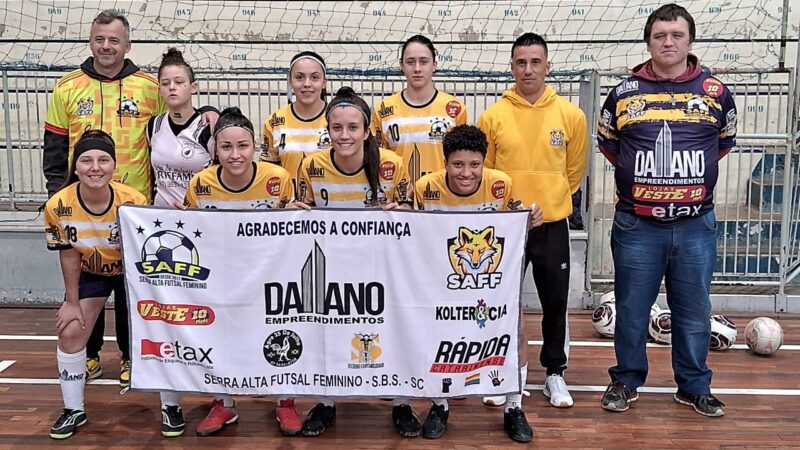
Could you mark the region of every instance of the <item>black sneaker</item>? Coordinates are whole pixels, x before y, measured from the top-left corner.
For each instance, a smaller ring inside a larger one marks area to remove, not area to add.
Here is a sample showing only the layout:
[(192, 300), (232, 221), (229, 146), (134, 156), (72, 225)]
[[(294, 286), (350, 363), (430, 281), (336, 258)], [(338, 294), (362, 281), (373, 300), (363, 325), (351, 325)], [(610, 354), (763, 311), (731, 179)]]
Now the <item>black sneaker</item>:
[(317, 403), (309, 412), (307, 417), (302, 426), (302, 434), (306, 436), (316, 436), (322, 433), (336, 421), (336, 410), (335, 406), (326, 406), (321, 403)]
[(530, 442), (533, 438), (533, 431), (526, 418), (524, 411), (521, 408), (518, 407), (512, 408), (504, 413), (504, 428), (511, 439), (520, 442)]
[(411, 408), (411, 406), (406, 404), (407, 405), (397, 405), (392, 408), (392, 419), (399, 434), (405, 437), (415, 437), (421, 435), (421, 424)]
[(702, 415), (710, 417), (722, 417), (725, 413), (725, 404), (721, 401), (711, 394), (705, 394), (694, 396), (688, 395), (679, 391), (674, 395), (674, 399), (677, 403), (693, 407), (696, 412)]
[(636, 389), (629, 389), (622, 381), (614, 380), (608, 386), (601, 400), (601, 405), (603, 409), (614, 412), (623, 412), (629, 410), (630, 404), (638, 400), (638, 393)]
[(84, 410), (70, 409), (65, 408), (61, 416), (59, 417), (51, 428), (50, 433), (50, 437), (53, 439), (66, 439), (72, 436), (77, 428), (86, 424), (87, 422), (87, 416)]
[(183, 416), (181, 407), (177, 405), (172, 405), (164, 407), (163, 405), (161, 410), (162, 414), (162, 425), (161, 434), (166, 437), (176, 437), (182, 435), (185, 429), (185, 421)]
[(430, 409), (426, 419), (422, 427), (422, 434), (424, 438), (435, 439), (440, 437), (446, 429), (449, 415), (449, 410), (445, 410), (445, 405), (437, 405), (433, 404)]

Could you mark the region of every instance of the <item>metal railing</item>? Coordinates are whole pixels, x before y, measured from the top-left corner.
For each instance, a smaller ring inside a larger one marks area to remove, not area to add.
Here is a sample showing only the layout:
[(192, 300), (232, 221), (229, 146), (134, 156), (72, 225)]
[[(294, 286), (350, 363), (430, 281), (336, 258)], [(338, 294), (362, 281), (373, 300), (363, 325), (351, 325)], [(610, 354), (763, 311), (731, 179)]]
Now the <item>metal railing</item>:
[[(797, 71), (793, 69), (740, 71), (718, 75), (735, 94), (739, 113), (738, 145), (720, 164), (720, 173), (715, 195), (718, 223), (718, 261), (714, 282), (777, 285), (782, 296), (785, 284), (800, 273), (800, 163), (800, 134), (797, 111), (800, 104)], [(0, 130), (0, 200), (13, 208), (21, 203), (45, 201), (46, 192), (41, 163), (44, 121), (52, 90), (61, 73), (2, 71), (3, 107)], [(614, 277), (609, 241), (615, 199), (613, 169), (596, 149), (591, 154), (584, 189), (582, 208), (588, 235), (586, 275), (588, 293), (592, 282), (608, 282)], [(258, 128), (266, 116), (287, 102), (289, 94), (286, 78), (275, 74), (202, 72), (197, 74), (200, 90), (195, 105), (239, 106)], [(600, 107), (608, 92), (624, 73), (553, 74), (549, 82), (561, 94), (583, 109), (587, 116), (592, 144), (595, 138)], [(437, 77), (437, 87), (465, 101), (471, 123), (513, 83), (512, 78)], [(329, 84), (330, 93), (344, 85), (352, 86), (371, 105), (404, 87), (405, 81), (399, 75), (376, 78), (349, 76), (345, 78), (333, 76)]]

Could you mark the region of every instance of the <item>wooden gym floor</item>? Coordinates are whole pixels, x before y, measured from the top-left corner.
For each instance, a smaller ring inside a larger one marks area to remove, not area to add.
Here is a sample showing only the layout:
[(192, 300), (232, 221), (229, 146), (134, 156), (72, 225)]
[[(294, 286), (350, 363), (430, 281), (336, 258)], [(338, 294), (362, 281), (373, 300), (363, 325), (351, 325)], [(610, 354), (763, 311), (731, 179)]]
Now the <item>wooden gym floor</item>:
[[(2, 308), (0, 327), (0, 448), (40, 448), (46, 446), (70, 448), (253, 448), (257, 447), (299, 449), (330, 448), (362, 449), (405, 448), (511, 448), (524, 446), (508, 439), (502, 428), (502, 409), (484, 407), (478, 398), (451, 401), (449, 427), (442, 439), (434, 440), (400, 438), (395, 432), (390, 419), (391, 403), (378, 400), (337, 402), (337, 424), (318, 438), (281, 437), (275, 418), (275, 398), (237, 398), (240, 421), (213, 437), (196, 437), (195, 426), (206, 415), (210, 395), (186, 395), (182, 401), (188, 429), (182, 438), (164, 439), (160, 434), (159, 395), (132, 391), (120, 396), (116, 379), (119, 368), (115, 342), (106, 342), (102, 354), (104, 373), (102, 379), (86, 386), (86, 405), (90, 422), (64, 443), (49, 440), (48, 430), (63, 408), (56, 376), (54, 329), (55, 308)], [(626, 413), (608, 413), (598, 406), (608, 380), (606, 369), (615, 362), (612, 341), (594, 337), (589, 313), (577, 311), (570, 315), (570, 368), (566, 377), (576, 403), (569, 409), (552, 408), (540, 391), (545, 372), (538, 365), (541, 315), (525, 315), (530, 336), (528, 385), (531, 395), (523, 401), (527, 417), (536, 430), (532, 448), (684, 448), (763, 447), (800, 448), (800, 315), (772, 315), (784, 326), (785, 346), (772, 357), (758, 357), (741, 348), (711, 353), (709, 363), (715, 373), (712, 388), (727, 405), (727, 415), (721, 418), (705, 418), (671, 400), (675, 387), (670, 366), (670, 352), (668, 347), (651, 347), (648, 351), (651, 369), (646, 387), (640, 390), (640, 400)], [(731, 315), (739, 330), (738, 345), (743, 343), (743, 328), (753, 315)], [(425, 400), (413, 401), (413, 407), (423, 421), (429, 405)], [(108, 310), (106, 334), (113, 334), (113, 313)], [(311, 400), (297, 400), (303, 414), (312, 406)]]

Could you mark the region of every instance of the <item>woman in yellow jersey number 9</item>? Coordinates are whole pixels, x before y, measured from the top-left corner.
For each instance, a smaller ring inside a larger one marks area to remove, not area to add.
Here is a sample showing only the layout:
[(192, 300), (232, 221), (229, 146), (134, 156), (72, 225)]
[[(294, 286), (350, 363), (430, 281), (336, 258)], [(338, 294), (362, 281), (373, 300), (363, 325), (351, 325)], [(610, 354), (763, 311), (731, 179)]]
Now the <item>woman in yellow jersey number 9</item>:
[(425, 174), (445, 168), (442, 153), (442, 140), (447, 131), (454, 126), (467, 124), (467, 112), (463, 103), (451, 95), (436, 89), (433, 82), (433, 75), (437, 67), (437, 52), (431, 40), (421, 35), (415, 35), (405, 41), (401, 49), (400, 66), (407, 82), (404, 90), (382, 100), (374, 109), (372, 129), (381, 146), (392, 150), (402, 157), (413, 184)]
[[(298, 201), (294, 205), (306, 209), (311, 206), (349, 208), (410, 208), (411, 196), (411, 186), (401, 158), (391, 151), (380, 149), (370, 130), (369, 106), (348, 87), (342, 87), (326, 108), (326, 114), (333, 150), (312, 154), (302, 162), (298, 184)], [(307, 436), (315, 436), (322, 433), (336, 421), (336, 408), (332, 398), (324, 397), (312, 408), (302, 426), (302, 433)], [(420, 434), (421, 425), (411, 409), (407, 399), (395, 399), (392, 417), (398, 432), (404, 436), (416, 436)]]

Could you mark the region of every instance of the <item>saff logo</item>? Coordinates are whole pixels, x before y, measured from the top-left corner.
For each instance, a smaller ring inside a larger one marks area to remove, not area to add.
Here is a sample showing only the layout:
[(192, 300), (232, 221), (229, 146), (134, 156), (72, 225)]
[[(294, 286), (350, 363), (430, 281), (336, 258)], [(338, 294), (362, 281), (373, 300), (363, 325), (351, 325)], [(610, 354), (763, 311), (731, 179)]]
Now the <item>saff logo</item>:
[[(195, 245), (188, 237), (177, 231), (171, 230), (161, 230), (149, 236), (142, 245), (140, 262), (134, 263), (137, 269), (142, 276), (141, 281), (152, 285), (163, 286), (170, 286), (206, 289), (206, 283), (201, 282), (208, 278), (210, 270), (199, 265), (199, 254)], [(198, 231), (194, 233), (199, 238), (202, 233)]]
[(132, 99), (125, 98), (120, 102), (118, 111), (118, 115), (124, 117), (131, 117), (138, 118), (140, 114), (138, 108), (137, 103)]
[(497, 271), (502, 259), (505, 238), (496, 236), (494, 226), (489, 226), (481, 230), (471, 230), (465, 227), (460, 227), (457, 236), (447, 240), (449, 261), (454, 272), (447, 277), (447, 289), (468, 289), (495, 288), (501, 280), (503, 274)]

